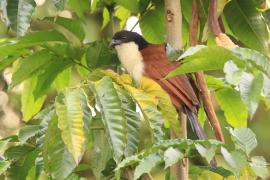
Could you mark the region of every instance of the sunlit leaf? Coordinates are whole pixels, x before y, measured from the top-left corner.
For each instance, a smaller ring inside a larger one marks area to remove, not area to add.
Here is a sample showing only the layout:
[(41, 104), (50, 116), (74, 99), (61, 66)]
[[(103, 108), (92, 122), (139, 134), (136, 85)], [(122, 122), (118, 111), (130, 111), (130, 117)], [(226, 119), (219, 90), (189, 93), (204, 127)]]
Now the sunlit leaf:
[(206, 159), (209, 164), (210, 162), (213, 158), (215, 156), (216, 150), (217, 149), (216, 146), (205, 147), (200, 144), (195, 144), (195, 146), (197, 150), (200, 154), (200, 155)]
[(236, 86), (239, 84), (243, 73), (243, 70), (238, 68), (233, 62), (234, 61), (229, 61), (225, 63), (224, 68), (225, 78), (228, 83)]
[(9, 167), (11, 163), (8, 161), (0, 161), (0, 175), (2, 175)]
[(184, 158), (184, 154), (180, 151), (177, 149), (171, 147), (167, 149), (164, 153), (165, 168), (167, 168), (178, 162), (180, 160)]
[(110, 14), (107, 8), (104, 8), (103, 11), (103, 21), (101, 29), (103, 29), (107, 26), (110, 21)]
[(247, 121), (248, 113), (247, 109), (245, 105), (242, 101), (238, 92), (232, 89), (228, 88), (224, 89), (222, 89), (217, 91), (216, 94), (217, 101), (223, 111), (227, 121), (232, 127), (239, 127), (243, 126), (246, 127), (247, 125)]
[(138, 10), (138, 1), (136, 0), (128, 0), (130, 1), (122, 0), (115, 0), (113, 1), (120, 5), (134, 12), (137, 12)]
[(265, 179), (268, 177), (269, 177), (269, 171), (267, 167), (268, 165), (265, 159), (263, 158), (265, 157), (259, 156), (253, 156), (255, 157), (251, 157), (251, 161), (250, 165), (252, 169), (257, 176), (262, 178)]
[(58, 117), (58, 126), (61, 130), (62, 138), (64, 142), (67, 146), (69, 151), (72, 155), (76, 163), (78, 164), (83, 154), (86, 140), (86, 135), (84, 131), (84, 123), (83, 119), (85, 115), (83, 112), (83, 108), (88, 108), (81, 105), (86, 103), (86, 97), (84, 93), (81, 89), (66, 89), (57, 96), (55, 101), (56, 113)]

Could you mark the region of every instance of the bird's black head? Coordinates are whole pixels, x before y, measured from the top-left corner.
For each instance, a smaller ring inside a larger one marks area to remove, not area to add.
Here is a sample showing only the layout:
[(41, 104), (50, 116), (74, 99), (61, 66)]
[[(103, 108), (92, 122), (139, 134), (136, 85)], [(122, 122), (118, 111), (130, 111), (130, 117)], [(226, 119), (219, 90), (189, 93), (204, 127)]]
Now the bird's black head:
[(134, 42), (138, 45), (139, 49), (140, 50), (144, 48), (148, 45), (148, 43), (142, 36), (135, 32), (134, 32), (123, 30), (124, 31), (120, 31), (116, 33), (115, 33), (111, 41), (110, 46), (111, 47), (115, 47), (115, 46), (123, 44), (123, 43)]

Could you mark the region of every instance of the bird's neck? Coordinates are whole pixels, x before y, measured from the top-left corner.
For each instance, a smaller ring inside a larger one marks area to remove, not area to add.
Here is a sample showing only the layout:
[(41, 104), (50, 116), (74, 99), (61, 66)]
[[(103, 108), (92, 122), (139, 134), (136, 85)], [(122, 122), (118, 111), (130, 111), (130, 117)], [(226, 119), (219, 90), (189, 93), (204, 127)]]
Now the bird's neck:
[(134, 42), (127, 42), (129, 43), (124, 43), (120, 45), (115, 46), (116, 52), (117, 50), (118, 57), (124, 67), (128, 72), (134, 79), (136, 82), (140, 82), (140, 80), (143, 74), (144, 70), (144, 66), (143, 57), (139, 49), (138, 45)]
[(143, 57), (144, 61), (148, 61), (149, 60), (154, 61), (152, 60), (157, 60), (159, 61), (163, 59), (167, 59), (166, 55), (166, 51), (165, 46), (164, 44), (149, 44), (148, 46), (140, 51)]

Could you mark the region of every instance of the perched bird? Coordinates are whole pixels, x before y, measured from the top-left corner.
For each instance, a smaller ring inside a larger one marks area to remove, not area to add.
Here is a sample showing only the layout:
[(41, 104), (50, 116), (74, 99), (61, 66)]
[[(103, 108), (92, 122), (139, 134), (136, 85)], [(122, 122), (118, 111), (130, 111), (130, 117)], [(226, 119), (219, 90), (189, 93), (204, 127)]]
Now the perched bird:
[(165, 79), (166, 75), (180, 65), (178, 62), (173, 62), (168, 59), (166, 55), (166, 51), (165, 44), (151, 44), (146, 41), (142, 36), (135, 32), (127, 31), (118, 31), (113, 37), (110, 44), (110, 47), (114, 47), (117, 53), (119, 59), (123, 66), (134, 79), (135, 81), (139, 82), (141, 77), (144, 76), (148, 77), (155, 81), (168, 93), (170, 97), (172, 102), (179, 112), (180, 111), (185, 112), (190, 122), (192, 128), (195, 132), (199, 139), (205, 139), (206, 136), (197, 118), (197, 111), (200, 104), (199, 99), (195, 92), (196, 92), (196, 86), (193, 80), (187, 75), (179, 75), (173, 78)]

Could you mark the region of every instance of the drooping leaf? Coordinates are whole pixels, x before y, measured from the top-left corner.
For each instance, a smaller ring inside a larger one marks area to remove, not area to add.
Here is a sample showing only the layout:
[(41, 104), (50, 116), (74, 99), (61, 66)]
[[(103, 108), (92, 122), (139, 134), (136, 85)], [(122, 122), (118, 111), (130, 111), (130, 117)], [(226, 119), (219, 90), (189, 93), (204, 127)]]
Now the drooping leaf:
[(160, 163), (161, 161), (162, 163), (162, 157), (160, 155), (156, 154), (152, 154), (143, 159), (142, 160), (136, 168), (134, 174), (134, 178), (135, 180), (140, 178), (140, 176), (141, 176), (145, 173), (150, 173), (151, 169)]
[(156, 98), (158, 102), (158, 107), (162, 114), (164, 120), (164, 124), (166, 128), (171, 127), (174, 131), (177, 136), (179, 136), (181, 133), (181, 126), (179, 121), (179, 117), (177, 112), (171, 101), (171, 100), (168, 94), (154, 81), (148, 78), (144, 77), (143, 77), (139, 86), (140, 89), (148, 95)]
[(197, 150), (200, 154), (200, 155), (206, 159), (209, 164), (210, 162), (213, 158), (215, 156), (216, 150), (217, 149), (216, 146), (205, 147), (200, 144), (195, 144), (195, 146)]
[(120, 85), (130, 93), (133, 98), (138, 104), (145, 118), (148, 122), (150, 126), (151, 132), (154, 139), (154, 141), (158, 141), (162, 139), (163, 139), (164, 134), (162, 129), (163, 123), (163, 118), (161, 113), (157, 108), (158, 103), (156, 99), (152, 96), (147, 95), (145, 92), (132, 86), (132, 80), (130, 76), (126, 74), (125, 74), (121, 76), (116, 73), (112, 71), (103, 71), (103, 73), (111, 77), (116, 83)]
[(34, 76), (28, 79), (24, 82), (24, 86), (21, 97), (21, 105), (22, 103), (21, 109), (23, 116), (23, 120), (26, 122), (30, 120), (35, 114), (39, 112), (43, 105), (46, 98), (46, 95), (36, 98), (34, 97), (33, 93), (36, 87), (38, 82), (37, 83), (38, 79), (37, 76)]
[(164, 35), (165, 33), (165, 28), (164, 11), (164, 7), (160, 5), (160, 6), (155, 7), (155, 9), (152, 9), (148, 11), (146, 15), (143, 16), (140, 22), (140, 27), (143, 35), (146, 40), (151, 43), (156, 44), (164, 43), (165, 41)]
[(249, 128), (239, 127), (241, 128), (231, 129), (230, 127), (230, 134), (232, 135), (232, 139), (235, 143), (236, 148), (238, 148), (242, 150), (248, 155), (250, 154), (250, 152), (256, 148), (257, 144), (256, 136)]
[(40, 72), (38, 76), (37, 84), (33, 92), (34, 98), (36, 99), (46, 94), (50, 89), (51, 85), (57, 76), (59, 74), (64, 70), (70, 66), (72, 62), (67, 60), (57, 60), (53, 61), (44, 67)]
[(0, 175), (2, 175), (9, 167), (11, 163), (12, 162), (6, 161), (0, 161)]
[(27, 125), (29, 126), (25, 126), (21, 128), (19, 132), (18, 137), (21, 142), (25, 142), (30, 138), (36, 135), (39, 131), (40, 126), (38, 125)]
[(37, 52), (36, 52), (26, 58), (25, 58), (22, 60), (20, 65), (13, 74), (12, 77), (12, 84), (11, 86), (13, 87), (18, 84), (20, 83), (24, 80), (28, 78), (36, 72), (51, 60), (52, 56), (47, 50), (42, 50)]
[(121, 107), (121, 101), (113, 85), (112, 79), (109, 77), (105, 77), (100, 80), (94, 83), (92, 89), (93, 90), (95, 94), (96, 100), (101, 110), (102, 118), (104, 124), (108, 135), (109, 141), (113, 148), (112, 148), (114, 152), (114, 160), (118, 163), (124, 154), (126, 143), (126, 120), (125, 118), (123, 109)]
[(42, 146), (42, 153), (44, 161), (44, 164), (47, 172), (49, 172), (54, 179), (65, 179), (72, 171), (76, 166), (76, 163), (73, 158), (71, 152), (70, 154), (61, 137), (61, 132), (59, 128), (58, 127), (57, 117), (55, 115), (52, 120), (49, 122), (49, 126), (45, 136), (43, 148)]
[(246, 127), (247, 125), (247, 121), (248, 113), (247, 109), (245, 105), (242, 101), (239, 94), (234, 90), (230, 88), (225, 88), (227, 89), (222, 89), (217, 91), (216, 94), (217, 101), (223, 111), (227, 121), (232, 127), (242, 127), (240, 126)]
[(224, 48), (215, 46), (211, 46), (203, 48), (192, 55), (186, 57), (181, 63), (183, 63), (183, 64), (171, 72), (166, 76), (168, 77), (172, 77), (181, 74), (200, 71), (201, 70), (205, 71), (214, 70), (222, 70), (224, 66), (225, 63), (229, 60), (233, 60), (233, 62), (241, 67), (243, 66), (243, 63), (238, 56), (235, 55), (230, 51)]
[(125, 155), (126, 157), (130, 156), (134, 154), (138, 151), (139, 140), (140, 136), (140, 124), (141, 122), (140, 117), (138, 112), (136, 112), (136, 105), (131, 96), (124, 90), (119, 87), (116, 87), (118, 95), (121, 101), (121, 105), (125, 115), (126, 121), (126, 136), (127, 142), (125, 151)]
[(236, 86), (239, 85), (243, 72), (243, 70), (238, 68), (233, 62), (234, 61), (229, 61), (225, 63), (224, 68), (225, 78), (228, 83)]
[(83, 107), (82, 104), (86, 104), (87, 98), (83, 91), (80, 89), (66, 89), (57, 96), (55, 101), (56, 113), (58, 117), (58, 126), (61, 131), (63, 142), (66, 144), (69, 151), (72, 155), (76, 163), (78, 164), (83, 154), (85, 146), (86, 136), (84, 129), (84, 123), (83, 119), (85, 115), (83, 108), (90, 108), (88, 107)]
[(34, 0), (15, 0), (11, 1), (7, 1), (7, 13), (10, 24), (12, 28), (12, 29), (16, 31), (18, 36), (24, 36), (26, 33), (30, 25), (31, 17), (32, 14), (35, 8), (36, 4)]
[(268, 165), (265, 159), (263, 158), (265, 157), (259, 156), (253, 156), (255, 157), (251, 157), (251, 161), (250, 165), (253, 171), (257, 176), (262, 178), (263, 179), (267, 179), (265, 178), (269, 177), (269, 170), (267, 169), (267, 165)]
[(171, 166), (176, 163), (180, 160), (184, 158), (184, 154), (180, 151), (177, 149), (171, 147), (167, 149), (164, 153), (165, 169)]
[(265, 53), (269, 53), (269, 45), (267, 45), (267, 41), (269, 41), (269, 31), (267, 27), (267, 25), (262, 15), (257, 9), (255, 4), (254, 1), (238, 0), (231, 0), (226, 6), (224, 10), (224, 13), (229, 26), (234, 35), (242, 42), (249, 47)]
[(250, 117), (252, 118), (254, 115), (258, 107), (258, 104), (260, 99), (261, 93), (263, 86), (263, 75), (261, 74), (255, 77), (251, 74), (247, 73), (244, 73), (241, 79), (239, 86), (241, 97), (241, 98), (248, 108), (250, 112)]
[(239, 176), (242, 169), (243, 169), (247, 162), (246, 157), (244, 155), (237, 151), (234, 151), (230, 152), (226, 149), (222, 147), (221, 150), (221, 152), (223, 156), (226, 161), (230, 166), (232, 169), (232, 170), (236, 176)]

